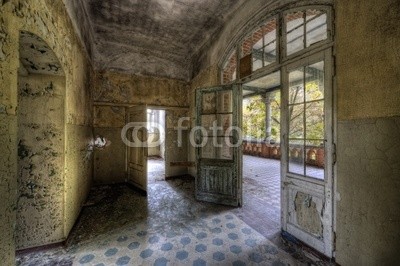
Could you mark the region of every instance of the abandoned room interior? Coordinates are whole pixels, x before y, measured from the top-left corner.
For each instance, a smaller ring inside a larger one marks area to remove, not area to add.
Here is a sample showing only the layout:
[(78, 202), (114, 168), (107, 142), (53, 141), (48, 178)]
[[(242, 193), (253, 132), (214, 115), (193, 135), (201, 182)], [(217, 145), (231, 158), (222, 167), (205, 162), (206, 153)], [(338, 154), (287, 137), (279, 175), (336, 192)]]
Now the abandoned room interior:
[(225, 0), (0, 0), (0, 265), (399, 265), (400, 255), (400, 2), (396, 0)]

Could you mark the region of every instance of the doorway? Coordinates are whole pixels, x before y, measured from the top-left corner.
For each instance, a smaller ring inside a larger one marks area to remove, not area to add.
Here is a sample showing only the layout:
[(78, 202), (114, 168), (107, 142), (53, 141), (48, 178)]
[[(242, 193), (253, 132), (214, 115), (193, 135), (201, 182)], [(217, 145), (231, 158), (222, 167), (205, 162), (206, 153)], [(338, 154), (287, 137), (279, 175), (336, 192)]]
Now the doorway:
[(130, 107), (127, 111), (126, 120), (129, 126), (122, 132), (122, 136), (126, 136), (127, 152), (127, 182), (147, 193), (149, 182), (162, 181), (171, 177), (186, 175), (188, 174), (188, 165), (187, 161), (188, 147), (188, 134), (187, 130), (176, 130), (181, 126), (186, 126), (179, 123), (182, 119), (187, 122), (187, 108), (155, 107), (150, 107), (143, 105)]
[[(165, 180), (165, 132), (166, 114), (165, 110), (147, 109), (148, 136), (149, 143), (159, 143), (159, 145), (150, 145), (148, 149), (147, 166), (147, 173), (148, 183)], [(162, 128), (162, 130), (159, 129)]]
[[(246, 222), (251, 223), (265, 236), (272, 240), (278, 240), (281, 227), (281, 206), (280, 197), (281, 169), (280, 164), (281, 153), (280, 138), (281, 128), (280, 124), (281, 100), (280, 71), (276, 72), (248, 82), (243, 85), (243, 95), (242, 114), (243, 144), (242, 148), (243, 158), (243, 192), (244, 204), (258, 219), (250, 219)], [(262, 226), (258, 223), (262, 220)]]

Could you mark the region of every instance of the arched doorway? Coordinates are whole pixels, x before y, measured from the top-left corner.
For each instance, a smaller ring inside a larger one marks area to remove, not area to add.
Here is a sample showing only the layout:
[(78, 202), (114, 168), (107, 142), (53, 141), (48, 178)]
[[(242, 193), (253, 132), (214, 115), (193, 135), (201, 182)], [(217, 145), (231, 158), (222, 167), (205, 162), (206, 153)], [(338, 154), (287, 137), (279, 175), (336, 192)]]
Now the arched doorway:
[(19, 51), (20, 55), (20, 66), (18, 76), (18, 184), (17, 207), (17, 218), (15, 238), (17, 250), (40, 246), (64, 241), (64, 153), (65, 147), (64, 112), (65, 78), (63, 70), (59, 61), (49, 46), (39, 37), (31, 33), (22, 31), (20, 35)]

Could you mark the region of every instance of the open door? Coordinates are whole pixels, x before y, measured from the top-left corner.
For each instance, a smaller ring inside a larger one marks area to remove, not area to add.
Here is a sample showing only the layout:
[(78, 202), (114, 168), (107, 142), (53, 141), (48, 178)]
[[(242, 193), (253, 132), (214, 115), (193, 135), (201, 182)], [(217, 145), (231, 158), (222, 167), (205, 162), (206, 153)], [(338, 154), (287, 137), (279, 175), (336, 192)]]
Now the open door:
[(241, 127), (242, 94), (240, 86), (235, 85), (217, 87), (197, 89), (196, 94), (196, 149), (197, 167), (196, 190), (196, 196), (197, 200), (233, 206), (242, 206), (242, 168), (241, 145), (241, 136), (239, 128)]
[(282, 74), (283, 85), (282, 96), (282, 157), (281, 161), (282, 177), (282, 229), (308, 245), (329, 257), (333, 256), (334, 241), (333, 232), (333, 158), (334, 154), (333, 131), (332, 63), (331, 62), (331, 50), (327, 50), (286, 66)]
[(128, 109), (126, 117), (127, 117), (127, 122), (130, 126), (128, 131), (127, 136), (131, 144), (128, 147), (127, 158), (128, 182), (132, 184), (138, 188), (146, 192), (147, 190), (147, 164), (148, 148), (146, 143), (148, 138), (147, 127), (147, 106), (136, 106)]
[[(177, 176), (188, 175), (188, 154), (189, 120), (185, 120), (184, 125), (179, 125), (180, 119), (188, 116), (188, 109), (166, 109), (166, 134), (165, 145), (166, 149), (165, 156), (165, 174), (166, 178)], [(185, 128), (181, 131), (175, 130), (180, 126), (182, 126)]]

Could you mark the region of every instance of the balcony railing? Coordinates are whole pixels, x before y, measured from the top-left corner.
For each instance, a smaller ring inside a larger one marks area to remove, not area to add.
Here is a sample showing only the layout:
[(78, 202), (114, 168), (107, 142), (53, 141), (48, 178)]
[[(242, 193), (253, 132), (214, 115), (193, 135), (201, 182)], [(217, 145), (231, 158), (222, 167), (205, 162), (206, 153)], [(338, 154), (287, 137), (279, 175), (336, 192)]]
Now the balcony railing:
[[(280, 160), (281, 156), (281, 148), (279, 143), (274, 144), (270, 144), (263, 141), (253, 141), (243, 140), (242, 146), (243, 154), (266, 158), (276, 159)], [(305, 161), (307, 165), (316, 166), (314, 167), (324, 168), (324, 148), (319, 146), (305, 146), (306, 152), (306, 156)], [(301, 162), (303, 155), (303, 146), (297, 145), (289, 145), (289, 155), (292, 161), (297, 161)]]

